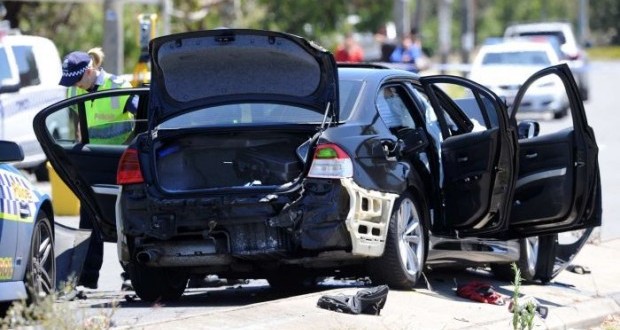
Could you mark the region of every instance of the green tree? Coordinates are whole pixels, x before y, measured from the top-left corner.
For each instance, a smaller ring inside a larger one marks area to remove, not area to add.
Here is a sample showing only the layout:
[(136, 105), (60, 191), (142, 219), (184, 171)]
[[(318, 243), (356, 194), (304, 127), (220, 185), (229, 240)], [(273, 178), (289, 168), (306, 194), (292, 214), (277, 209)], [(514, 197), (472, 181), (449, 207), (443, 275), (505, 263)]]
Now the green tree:
[(589, 12), (590, 14), (590, 27), (593, 35), (598, 37), (599, 41), (605, 43), (610, 43), (616, 45), (620, 45), (620, 18), (620, 2), (617, 0), (589, 0), (590, 6)]

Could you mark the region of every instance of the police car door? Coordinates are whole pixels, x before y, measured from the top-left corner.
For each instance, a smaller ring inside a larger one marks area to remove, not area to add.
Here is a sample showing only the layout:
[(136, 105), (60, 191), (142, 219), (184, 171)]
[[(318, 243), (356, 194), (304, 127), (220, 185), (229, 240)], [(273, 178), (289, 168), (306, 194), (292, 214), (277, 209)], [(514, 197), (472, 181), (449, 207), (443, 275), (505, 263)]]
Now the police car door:
[[(120, 190), (116, 182), (117, 166), (120, 158), (133, 136), (146, 129), (146, 123), (140, 118), (146, 118), (146, 102), (149, 88), (125, 88), (99, 91), (74, 97), (49, 106), (38, 113), (34, 120), (34, 127), (37, 138), (56, 173), (79, 199), (83, 208), (85, 207), (95, 221), (94, 226), (99, 229), (105, 241), (116, 242), (116, 225), (115, 206), (117, 194)], [(127, 99), (132, 104), (126, 108), (136, 112), (132, 120), (107, 123), (109, 130), (116, 131), (120, 127), (129, 127), (132, 131), (130, 137), (121, 143), (111, 144), (98, 142), (92, 137), (96, 133), (99, 137), (102, 130), (87, 121), (86, 111), (91, 103), (100, 100), (109, 100), (109, 98)], [(49, 123), (58, 121), (59, 116), (68, 124), (56, 133), (50, 131)]]

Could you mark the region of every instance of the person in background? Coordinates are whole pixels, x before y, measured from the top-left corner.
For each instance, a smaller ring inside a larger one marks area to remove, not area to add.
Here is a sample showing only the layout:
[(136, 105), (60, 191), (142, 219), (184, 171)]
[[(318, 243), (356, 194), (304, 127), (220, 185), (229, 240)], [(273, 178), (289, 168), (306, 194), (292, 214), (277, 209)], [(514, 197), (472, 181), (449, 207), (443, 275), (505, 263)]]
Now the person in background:
[(335, 54), (335, 58), (337, 62), (341, 62), (358, 63), (364, 61), (364, 54), (363, 50), (359, 45), (355, 39), (352, 33), (347, 33), (344, 42), (337, 47)]
[[(84, 104), (89, 138), (88, 143), (117, 145), (126, 143), (131, 136), (136, 105), (132, 102), (128, 102), (128, 96), (120, 96), (94, 100)], [(62, 63), (62, 76), (59, 84), (68, 88), (66, 97), (72, 97), (101, 90), (133, 87), (130, 83), (121, 77), (108, 73), (102, 69), (104, 54), (101, 48), (93, 48), (87, 52), (79, 51), (72, 52), (65, 56)], [(98, 286), (99, 272), (103, 262), (103, 242), (99, 233), (95, 231), (90, 214), (81, 207), (79, 227), (83, 229), (92, 229), (89, 246), (85, 262), (77, 284), (95, 290)], [(123, 275), (123, 287), (130, 285), (125, 272)], [(77, 132), (81, 131), (78, 126)], [(81, 135), (77, 135), (81, 140)]]
[(416, 65), (416, 61), (421, 58), (422, 58), (423, 54), (421, 44), (419, 40), (415, 34), (407, 34), (402, 37), (401, 42), (393, 51), (390, 56), (390, 62), (395, 63), (401, 63), (410, 64), (407, 66), (407, 70), (415, 72), (419, 71)]

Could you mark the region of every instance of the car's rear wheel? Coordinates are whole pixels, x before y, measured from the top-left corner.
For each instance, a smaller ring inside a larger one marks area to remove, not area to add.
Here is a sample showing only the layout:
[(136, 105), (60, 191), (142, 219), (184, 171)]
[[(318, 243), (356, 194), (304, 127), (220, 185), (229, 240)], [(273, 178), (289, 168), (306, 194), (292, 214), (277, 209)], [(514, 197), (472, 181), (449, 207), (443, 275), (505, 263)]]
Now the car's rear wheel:
[(149, 267), (144, 266), (133, 263), (128, 265), (128, 270), (133, 288), (137, 296), (141, 299), (148, 302), (171, 301), (179, 300), (186, 288), (189, 277), (188, 273), (174, 269)]
[(31, 242), (29, 260), (27, 268), (25, 282), (26, 282), (30, 300), (34, 302), (54, 292), (56, 283), (56, 264), (54, 246), (54, 237), (50, 221), (44, 211), (40, 210), (37, 216), (33, 231)]
[(422, 273), (426, 259), (428, 244), (428, 235), (424, 223), (424, 204), (407, 192), (396, 200), (389, 225), (385, 249), (382, 256), (369, 262), (369, 271), (373, 282), (386, 284), (395, 289), (409, 289), (415, 286)]

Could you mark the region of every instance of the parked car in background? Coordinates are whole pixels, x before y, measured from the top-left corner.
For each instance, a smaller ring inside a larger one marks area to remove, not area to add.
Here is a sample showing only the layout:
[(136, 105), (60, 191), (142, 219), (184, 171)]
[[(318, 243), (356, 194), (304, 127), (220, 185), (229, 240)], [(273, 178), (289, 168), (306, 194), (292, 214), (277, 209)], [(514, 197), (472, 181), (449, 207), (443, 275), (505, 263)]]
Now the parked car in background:
[[(22, 149), (24, 153), (24, 159), (20, 162), (12, 164), (18, 168), (34, 173), (39, 181), (48, 181), (45, 155), (36, 139), (32, 126), (33, 118), (38, 111), (47, 106), (66, 98), (66, 89), (58, 84), (62, 73), (61, 66), (61, 61), (56, 47), (52, 41), (46, 38), (35, 36), (24, 35), (14, 33), (0, 37), (0, 67), (2, 71), (2, 84), (13, 85), (12, 91), (0, 94), (0, 139), (15, 141)], [(59, 129), (66, 126), (67, 118), (53, 118), (55, 125), (55, 134), (60, 134)]]
[(41, 192), (18, 170), (8, 163), (23, 160), (23, 153), (17, 143), (6, 141), (0, 141), (0, 316), (4, 313), (13, 301), (24, 300), (34, 301), (39, 298), (51, 293), (56, 288), (56, 276), (52, 204), (49, 197)]
[[(431, 263), (491, 264), (499, 276), (516, 261), (526, 279), (547, 282), (567, 265), (587, 238), (590, 228), (601, 225), (602, 210), (596, 142), (570, 71), (565, 64), (547, 67), (525, 81), (509, 112), (502, 100), (488, 88), (465, 78), (453, 76), (420, 76), (412, 72), (371, 65), (337, 67), (331, 52), (295, 35), (261, 30), (220, 29), (168, 35), (151, 40), (152, 78), (150, 87), (101, 91), (62, 101), (43, 110), (34, 118), (35, 133), (55, 171), (80, 198), (82, 207), (92, 213), (105, 241), (117, 242), (120, 262), (126, 266), (136, 293), (144, 301), (175, 300), (183, 294), (190, 275), (214, 274), (224, 278), (266, 278), (274, 288), (298, 287), (321, 276), (369, 276), (374, 284), (383, 283), (399, 289), (411, 289)], [(84, 104), (99, 98), (139, 97), (133, 138), (127, 145), (103, 145), (90, 142)], [(560, 79), (570, 104), (570, 127), (549, 134), (539, 130), (536, 121), (517, 123), (517, 114), (527, 90), (552, 77)], [(78, 110), (79, 131), (56, 138), (48, 126), (50, 115)], [(557, 233), (581, 229), (579, 238), (563, 249), (558, 242)]]
[(505, 38), (541, 36), (555, 37), (558, 40), (563, 54), (560, 60), (566, 62), (571, 69), (580, 91), (582, 100), (585, 101), (589, 99), (589, 91), (588, 68), (589, 62), (587, 54), (584, 48), (578, 42), (570, 23), (564, 22), (538, 22), (536, 23), (529, 23), (509, 25), (505, 30), (504, 35)]
[[(507, 105), (511, 106), (518, 91), (526, 80), (535, 72), (549, 66), (556, 65), (561, 62), (551, 44), (544, 41), (510, 40), (492, 45), (482, 45), (473, 60), (469, 78), (489, 88), (499, 96), (505, 99)], [(546, 79), (541, 81), (526, 94), (520, 108), (521, 112), (551, 113), (555, 119), (566, 116), (569, 106), (569, 100), (562, 81), (556, 77), (550, 76)]]

